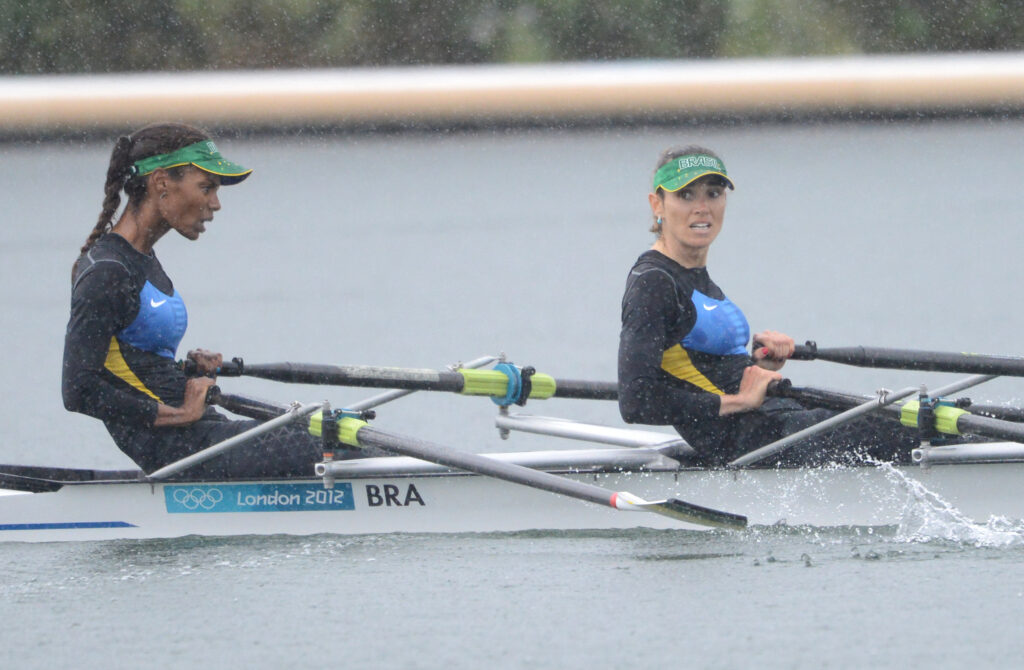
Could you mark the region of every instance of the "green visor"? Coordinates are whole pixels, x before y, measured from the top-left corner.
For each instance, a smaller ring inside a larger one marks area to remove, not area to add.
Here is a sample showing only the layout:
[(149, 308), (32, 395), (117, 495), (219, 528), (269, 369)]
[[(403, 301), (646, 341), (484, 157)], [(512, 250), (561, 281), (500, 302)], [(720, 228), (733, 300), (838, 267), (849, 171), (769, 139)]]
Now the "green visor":
[(675, 192), (687, 186), (699, 178), (709, 175), (719, 176), (729, 188), (734, 189), (734, 184), (728, 176), (723, 162), (719, 159), (706, 154), (689, 154), (673, 159), (658, 169), (654, 178), (653, 186), (655, 193), (659, 187), (668, 192)]
[(248, 177), (252, 170), (223, 158), (213, 141), (204, 140), (169, 153), (157, 155), (136, 161), (131, 168), (131, 174), (139, 176), (145, 176), (160, 168), (171, 168), (190, 164), (209, 173), (221, 176), (221, 185), (231, 185), (239, 183)]

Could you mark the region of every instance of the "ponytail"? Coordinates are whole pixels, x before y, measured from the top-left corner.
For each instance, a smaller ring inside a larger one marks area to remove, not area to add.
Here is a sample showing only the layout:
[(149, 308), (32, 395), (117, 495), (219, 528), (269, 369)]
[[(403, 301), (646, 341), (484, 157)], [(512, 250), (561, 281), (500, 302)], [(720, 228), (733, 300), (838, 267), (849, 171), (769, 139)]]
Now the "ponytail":
[[(138, 206), (146, 196), (146, 179), (131, 174), (131, 167), (136, 161), (156, 155), (171, 152), (199, 141), (210, 139), (209, 135), (200, 129), (180, 123), (155, 123), (136, 130), (133, 134), (118, 137), (112, 151), (104, 187), (104, 196), (102, 208), (96, 223), (80, 250), (81, 255), (86, 253), (102, 235), (110, 231), (114, 226), (113, 218), (121, 203), (121, 191), (125, 191), (129, 207)], [(73, 275), (77, 267), (77, 260), (71, 274)]]
[(130, 175), (130, 167), (129, 158), (132, 146), (132, 138), (128, 136), (122, 136), (117, 139), (111, 157), (104, 187), (104, 197), (102, 210), (94, 227), (80, 251), (84, 253), (89, 250), (101, 235), (109, 231), (112, 226), (113, 217), (120, 204), (120, 193)]

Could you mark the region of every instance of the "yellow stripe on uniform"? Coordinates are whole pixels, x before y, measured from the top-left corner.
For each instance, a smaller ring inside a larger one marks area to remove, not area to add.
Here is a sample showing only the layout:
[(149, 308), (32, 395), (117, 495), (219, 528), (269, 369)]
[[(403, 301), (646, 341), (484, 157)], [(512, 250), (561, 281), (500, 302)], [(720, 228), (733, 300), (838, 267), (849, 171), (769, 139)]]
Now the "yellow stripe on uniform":
[(142, 382), (129, 367), (122, 354), (116, 337), (112, 337), (105, 362), (104, 367), (117, 377), (128, 383), (134, 388), (144, 393), (158, 402), (163, 402), (160, 398), (145, 386)]
[(724, 391), (717, 387), (695, 367), (688, 354), (680, 344), (676, 344), (662, 354), (661, 368), (671, 375), (684, 381), (692, 384), (706, 391), (719, 395), (724, 395)]

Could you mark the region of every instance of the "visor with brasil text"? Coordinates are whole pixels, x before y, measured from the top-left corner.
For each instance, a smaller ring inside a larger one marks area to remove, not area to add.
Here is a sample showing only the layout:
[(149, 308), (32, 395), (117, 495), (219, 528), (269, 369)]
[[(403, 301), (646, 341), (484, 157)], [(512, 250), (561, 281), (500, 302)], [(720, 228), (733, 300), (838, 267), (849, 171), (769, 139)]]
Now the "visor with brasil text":
[(155, 155), (135, 162), (131, 169), (132, 175), (145, 176), (160, 168), (170, 168), (190, 164), (202, 170), (220, 176), (222, 185), (231, 185), (239, 183), (249, 176), (252, 170), (227, 160), (223, 158), (213, 141), (203, 140), (170, 153)]
[(653, 184), (655, 192), (659, 187), (668, 192), (675, 192), (685, 187), (698, 179), (707, 175), (715, 175), (721, 177), (730, 189), (735, 189), (734, 184), (727, 174), (724, 164), (720, 159), (704, 154), (688, 154), (671, 160), (656, 171)]

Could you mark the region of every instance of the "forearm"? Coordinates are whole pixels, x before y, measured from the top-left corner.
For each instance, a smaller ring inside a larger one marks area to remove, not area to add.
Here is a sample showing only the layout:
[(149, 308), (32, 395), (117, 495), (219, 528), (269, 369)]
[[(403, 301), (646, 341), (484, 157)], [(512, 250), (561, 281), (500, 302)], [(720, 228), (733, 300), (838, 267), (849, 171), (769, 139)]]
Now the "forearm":
[(152, 424), (153, 427), (178, 427), (190, 425), (202, 417), (205, 410), (205, 406), (199, 406), (199, 408), (186, 406), (176, 407), (162, 403), (157, 405), (157, 411), (155, 419)]

